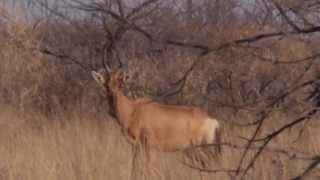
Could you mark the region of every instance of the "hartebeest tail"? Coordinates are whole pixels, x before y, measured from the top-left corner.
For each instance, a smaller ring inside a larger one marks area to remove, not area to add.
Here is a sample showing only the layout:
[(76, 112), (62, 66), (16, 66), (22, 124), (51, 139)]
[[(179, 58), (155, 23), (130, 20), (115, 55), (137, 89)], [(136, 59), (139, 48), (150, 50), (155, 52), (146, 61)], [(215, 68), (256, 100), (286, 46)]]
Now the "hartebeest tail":
[(94, 78), (100, 85), (104, 87), (107, 96), (112, 97), (114, 108), (116, 112), (116, 117), (124, 129), (130, 136), (133, 141), (137, 141), (143, 136), (145, 136), (149, 145), (164, 151), (173, 151), (180, 150), (195, 146), (199, 146), (209, 144), (218, 144), (217, 148), (218, 152), (222, 152), (219, 145), (221, 142), (220, 129), (219, 122), (205, 111), (196, 107), (186, 106), (166, 105), (153, 101), (148, 98), (143, 98), (133, 101), (126, 97), (123, 93), (123, 75), (118, 71), (106, 77), (100, 73), (93, 71), (92, 74)]

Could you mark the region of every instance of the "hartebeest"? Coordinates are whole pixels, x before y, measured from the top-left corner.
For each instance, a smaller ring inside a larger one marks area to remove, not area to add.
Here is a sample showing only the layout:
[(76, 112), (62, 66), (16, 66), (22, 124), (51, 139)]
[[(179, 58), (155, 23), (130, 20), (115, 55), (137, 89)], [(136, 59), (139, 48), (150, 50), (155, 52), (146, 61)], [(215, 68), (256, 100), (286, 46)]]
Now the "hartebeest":
[[(139, 141), (142, 134), (147, 140), (149, 145), (157, 148), (163, 151), (173, 151), (185, 149), (189, 147), (198, 146), (209, 144), (220, 144), (219, 123), (216, 119), (209, 116), (207, 112), (201, 109), (196, 107), (172, 105), (164, 105), (147, 98), (143, 98), (136, 100), (131, 100), (123, 94), (123, 76), (122, 72), (118, 71), (108, 76), (105, 76), (99, 72), (92, 71), (93, 78), (105, 89), (107, 96), (113, 99), (113, 103), (116, 113), (116, 117), (123, 128), (125, 132), (127, 132), (133, 142)], [(220, 147), (217, 148), (220, 152)]]

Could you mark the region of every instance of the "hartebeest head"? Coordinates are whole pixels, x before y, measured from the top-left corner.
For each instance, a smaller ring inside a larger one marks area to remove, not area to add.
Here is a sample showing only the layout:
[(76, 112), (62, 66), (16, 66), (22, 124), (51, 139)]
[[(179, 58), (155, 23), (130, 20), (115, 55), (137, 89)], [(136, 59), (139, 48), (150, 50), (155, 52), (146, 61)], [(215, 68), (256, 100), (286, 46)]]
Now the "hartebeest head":
[(111, 94), (116, 92), (117, 91), (122, 91), (122, 89), (124, 85), (124, 72), (121, 70), (119, 70), (115, 72), (109, 72), (104, 69), (100, 69), (100, 70), (91, 72), (94, 79), (107, 93), (107, 95), (111, 95)]
[(94, 79), (103, 90), (108, 100), (110, 107), (110, 114), (114, 117), (116, 117), (115, 96), (114, 96), (116, 92), (120, 92), (122, 91), (123, 83), (123, 76), (121, 71), (116, 71), (118, 72), (113, 73), (109, 70), (104, 69), (100, 69), (100, 70), (91, 72)]

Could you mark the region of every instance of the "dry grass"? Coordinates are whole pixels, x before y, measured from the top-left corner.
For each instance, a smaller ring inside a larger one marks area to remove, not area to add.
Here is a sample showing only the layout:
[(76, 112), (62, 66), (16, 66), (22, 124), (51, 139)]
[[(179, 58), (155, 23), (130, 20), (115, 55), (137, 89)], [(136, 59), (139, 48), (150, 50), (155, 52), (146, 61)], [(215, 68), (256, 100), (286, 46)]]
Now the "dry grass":
[[(61, 117), (64, 123), (55, 119), (48, 119), (37, 113), (24, 113), (22, 114), (11, 108), (3, 108), (0, 113), (0, 152), (1, 156), (0, 169), (0, 177), (7, 180), (26, 179), (34, 180), (39, 179), (71, 179), (130, 179), (132, 168), (132, 155), (131, 146), (127, 143), (114, 119), (104, 116), (99, 117), (89, 113), (73, 112), (68, 115)], [(152, 152), (151, 164), (147, 164), (143, 159), (143, 155), (138, 157), (140, 163), (138, 167), (133, 170), (141, 172), (138, 179), (145, 177), (152, 179), (228, 179), (228, 175), (224, 173), (201, 173), (197, 170), (191, 169), (180, 163), (183, 157), (181, 153), (168, 153)], [(307, 161), (291, 159), (284, 155), (266, 151), (255, 165), (255, 169), (249, 174), (248, 179), (288, 179), (296, 175), (304, 169)], [(295, 131), (287, 133), (278, 138), (270, 147), (284, 149), (295, 148), (299, 151), (307, 152), (312, 154), (320, 152), (320, 143), (318, 138), (320, 135), (319, 124), (312, 124), (303, 134), (297, 143), (292, 143), (292, 137)], [(237, 164), (239, 160), (241, 150), (227, 147), (224, 147), (220, 162), (213, 166), (212, 169), (227, 168), (234, 168)], [(249, 135), (250, 131), (247, 129), (242, 129), (232, 128), (225, 124), (224, 129), (224, 141), (228, 141), (236, 144), (242, 144), (237, 135)], [(313, 179), (320, 175), (318, 171), (308, 178)], [(280, 116), (275, 117), (274, 121), (283, 121)], [(274, 128), (275, 123), (270, 123), (268, 128)]]

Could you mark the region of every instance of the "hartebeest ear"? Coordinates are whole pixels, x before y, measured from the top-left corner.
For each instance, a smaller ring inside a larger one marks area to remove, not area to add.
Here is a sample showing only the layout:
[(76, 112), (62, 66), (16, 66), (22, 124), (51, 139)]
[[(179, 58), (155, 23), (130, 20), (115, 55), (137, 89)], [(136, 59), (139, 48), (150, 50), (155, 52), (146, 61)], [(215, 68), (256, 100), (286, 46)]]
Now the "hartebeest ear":
[(123, 81), (125, 81), (129, 80), (130, 77), (129, 74), (130, 73), (124, 72), (122, 76)]
[(95, 81), (100, 85), (104, 85), (106, 81), (102, 74), (99, 73), (95, 71), (92, 71), (91, 73)]

